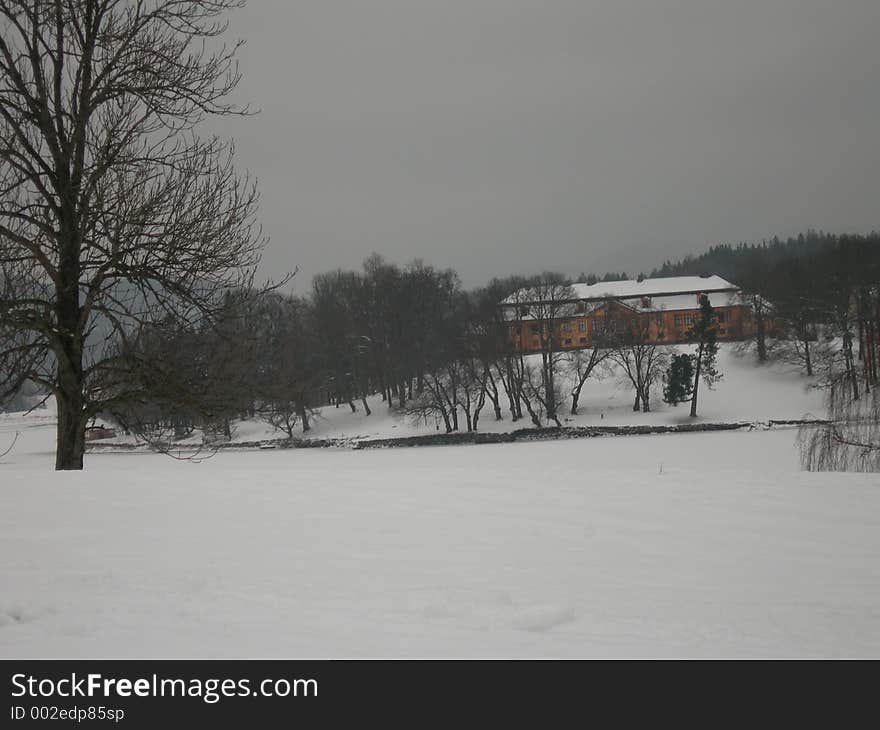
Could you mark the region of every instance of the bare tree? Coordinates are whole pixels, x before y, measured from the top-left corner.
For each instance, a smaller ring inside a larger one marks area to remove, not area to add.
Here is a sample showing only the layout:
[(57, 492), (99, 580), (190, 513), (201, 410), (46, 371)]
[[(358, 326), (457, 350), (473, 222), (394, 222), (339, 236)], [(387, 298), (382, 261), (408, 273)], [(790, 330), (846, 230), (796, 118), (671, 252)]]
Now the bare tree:
[[(877, 350), (880, 344), (880, 265), (876, 260), (876, 254), (863, 239), (842, 237), (823, 262), (823, 269), (828, 272), (828, 284), (825, 297), (833, 326), (842, 344), (840, 351), (829, 362), (829, 376), (818, 384), (825, 388), (829, 423), (816, 429), (801, 429), (802, 460), (807, 468), (817, 470), (837, 470), (880, 471), (880, 396), (877, 385)], [(858, 340), (858, 352), (854, 347), (856, 336)]]
[(817, 471), (851, 471), (880, 472), (880, 391), (876, 388), (853, 399), (849, 372), (843, 367), (826, 390), (829, 423), (821, 426), (803, 426), (799, 434), (802, 460), (806, 469)]
[[(320, 401), (322, 371), (312, 319), (313, 312), (306, 301), (294, 297), (277, 295), (266, 296), (260, 310), (263, 322), (257, 357), (260, 369), (256, 384), (257, 411), (275, 427), (288, 431), (298, 422), (304, 434), (311, 430), (310, 416)], [(295, 414), (295, 419), (287, 417), (289, 411)]]
[(225, 101), (240, 79), (234, 57), (239, 44), (223, 45), (225, 12), (243, 5), (243, 0), (0, 0), (0, 261), (2, 265), (0, 350), (26, 360), (25, 376), (54, 392), (58, 410), (56, 469), (82, 469), (87, 419), (132, 397), (127, 391), (102, 392), (98, 384), (104, 371), (113, 368), (119, 352), (145, 324), (170, 317), (185, 325), (202, 326), (219, 312), (225, 291), (251, 283), (263, 242), (254, 220), (258, 193), (250, 181), (235, 174), (230, 146), (215, 137), (199, 138), (196, 128), (208, 116), (247, 113)]
[(493, 280), (487, 288), (498, 302), (503, 302), (506, 306), (497, 306), (497, 324), (502, 340), (500, 356), (494, 364), (496, 376), (507, 396), (511, 418), (515, 422), (523, 418), (523, 386), (524, 380), (526, 343), (523, 338), (523, 329), (528, 313), (526, 280), (515, 278), (506, 280)]
[[(661, 344), (664, 334), (661, 328), (652, 333), (651, 328), (650, 313), (639, 313), (636, 317), (630, 317), (628, 326), (618, 328), (610, 342), (610, 357), (620, 368), (625, 378), (632, 384), (635, 394), (633, 411), (650, 412), (650, 395), (652, 386), (659, 381), (669, 364), (671, 349)], [(621, 318), (621, 322), (628, 321)]]
[(602, 332), (594, 332), (591, 346), (569, 352), (566, 356), (568, 367), (572, 377), (571, 400), (571, 415), (576, 416), (578, 411), (578, 406), (584, 386), (591, 375), (595, 372), (597, 367), (608, 360), (612, 353), (610, 348), (611, 342), (608, 336), (607, 329), (608, 317), (602, 317)]
[(565, 278), (557, 274), (546, 272), (534, 279), (528, 291), (528, 312), (540, 344), (541, 374), (540, 384), (533, 379), (526, 382), (531, 385), (532, 394), (541, 402), (547, 418), (559, 426), (558, 409), (560, 401), (560, 394), (556, 380), (557, 373), (564, 358), (561, 345), (560, 330), (561, 320), (573, 316), (575, 311), (573, 290)]

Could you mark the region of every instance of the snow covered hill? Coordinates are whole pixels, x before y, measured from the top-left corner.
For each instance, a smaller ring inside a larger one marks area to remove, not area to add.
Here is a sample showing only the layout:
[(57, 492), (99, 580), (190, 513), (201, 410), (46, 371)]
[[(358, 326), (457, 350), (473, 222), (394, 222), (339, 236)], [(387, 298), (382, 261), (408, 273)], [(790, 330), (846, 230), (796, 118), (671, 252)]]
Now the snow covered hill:
[[(821, 392), (811, 387), (815, 381), (801, 375), (796, 368), (777, 363), (758, 366), (753, 353), (741, 353), (737, 345), (725, 343), (719, 346), (718, 368), (724, 376), (711, 391), (703, 385), (700, 390), (697, 422), (765, 421), (775, 419), (822, 418), (824, 413)], [(662, 387), (655, 387), (650, 413), (634, 412), (632, 408), (634, 394), (630, 382), (624, 380), (619, 370), (611, 369), (587, 380), (580, 398), (578, 416), (569, 415), (570, 399), (566, 399), (561, 410), (561, 423), (569, 426), (691, 423), (688, 403), (674, 407), (662, 402)], [(412, 435), (439, 431), (443, 425), (432, 423), (416, 423), (391, 410), (376, 396), (371, 401), (372, 416), (366, 416), (361, 409), (353, 414), (347, 406), (321, 408), (307, 437), (355, 437), (364, 438)], [(531, 426), (528, 420), (513, 423), (506, 409), (506, 400), (502, 395), (503, 420), (495, 421), (489, 404), (481, 413), (479, 430), (496, 432)], [(238, 423), (235, 437), (240, 440), (280, 435), (260, 423)]]
[[(720, 346), (718, 364), (723, 377), (712, 390), (701, 386), (697, 422), (747, 422), (823, 417), (822, 394), (810, 386), (815, 382), (803, 376), (795, 368), (777, 363), (759, 366), (751, 353), (740, 353), (738, 345), (726, 343)], [(566, 396), (560, 413), (562, 426), (571, 426), (693, 423), (686, 403), (676, 407), (662, 403), (662, 386), (655, 387), (650, 413), (632, 412), (633, 390), (621, 373), (610, 366), (598, 370), (587, 382), (581, 394), (578, 415), (570, 416), (570, 398)], [(367, 416), (360, 403), (356, 403), (357, 412), (352, 413), (347, 405), (320, 407), (311, 418), (311, 431), (297, 434), (300, 438), (368, 439), (407, 436), (443, 432), (442, 423), (415, 421), (388, 407), (377, 395), (368, 399), (373, 414)], [(233, 423), (233, 441), (250, 441), (285, 437), (282, 433), (259, 419)], [(478, 430), (486, 432), (505, 432), (532, 426), (528, 419), (513, 422), (507, 410), (506, 398), (502, 395), (503, 420), (496, 422), (489, 403), (481, 413)], [(187, 442), (201, 442), (202, 436), (197, 432)], [(571, 389), (562, 378), (562, 393), (569, 394)], [(126, 441), (121, 436), (113, 442)]]

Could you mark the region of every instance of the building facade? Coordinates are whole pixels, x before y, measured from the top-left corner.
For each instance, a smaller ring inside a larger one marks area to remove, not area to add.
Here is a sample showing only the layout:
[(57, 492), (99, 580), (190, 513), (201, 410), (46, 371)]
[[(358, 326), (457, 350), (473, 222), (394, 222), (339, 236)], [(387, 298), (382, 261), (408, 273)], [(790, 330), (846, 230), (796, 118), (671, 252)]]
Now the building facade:
[(699, 315), (701, 299), (707, 296), (718, 318), (717, 340), (742, 340), (753, 336), (755, 327), (751, 308), (744, 300), (737, 286), (717, 276), (704, 277), (678, 277), (544, 287), (520, 290), (500, 303), (507, 324), (507, 343), (518, 351), (531, 352), (572, 349), (609, 345), (623, 338), (636, 339), (645, 343), (670, 344), (687, 342), (687, 334)]

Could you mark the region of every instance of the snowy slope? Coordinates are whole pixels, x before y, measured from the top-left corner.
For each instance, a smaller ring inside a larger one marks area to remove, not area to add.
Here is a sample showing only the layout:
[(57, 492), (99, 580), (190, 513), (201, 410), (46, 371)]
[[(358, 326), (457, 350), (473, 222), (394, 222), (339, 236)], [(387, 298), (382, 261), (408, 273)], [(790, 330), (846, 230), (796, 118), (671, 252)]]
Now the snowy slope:
[[(736, 345), (722, 343), (717, 364), (724, 377), (712, 390), (700, 386), (698, 421), (709, 422), (756, 421), (823, 416), (822, 393), (810, 387), (813, 382), (789, 366), (777, 364), (757, 365), (753, 353), (740, 354)], [(623, 380), (619, 371), (612, 371), (599, 378), (591, 377), (582, 391), (578, 416), (569, 416), (569, 397), (564, 400), (562, 425), (588, 425), (673, 424), (691, 422), (687, 403), (674, 408), (662, 402), (662, 390), (659, 385), (655, 388), (651, 413), (632, 412), (633, 391), (629, 382)], [(390, 410), (377, 396), (370, 399), (373, 414), (367, 417), (357, 403), (358, 412), (353, 414), (347, 406), (322, 408), (312, 424), (311, 437), (378, 437), (401, 436), (435, 432), (440, 425), (432, 423), (415, 423)], [(531, 426), (528, 420), (512, 423), (506, 408), (506, 400), (502, 394), (503, 421), (495, 422), (490, 404), (482, 411), (479, 430), (496, 432)], [(235, 438), (241, 440), (280, 436), (264, 423), (237, 423)]]

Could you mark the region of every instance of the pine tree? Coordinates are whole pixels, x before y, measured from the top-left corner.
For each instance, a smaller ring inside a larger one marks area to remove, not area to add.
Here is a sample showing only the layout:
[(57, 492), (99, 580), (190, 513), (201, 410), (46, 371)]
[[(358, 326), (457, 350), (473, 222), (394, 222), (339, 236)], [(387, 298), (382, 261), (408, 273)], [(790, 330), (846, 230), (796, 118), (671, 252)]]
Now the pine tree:
[(700, 300), (700, 312), (688, 334), (688, 339), (698, 344), (697, 354), (693, 356), (695, 370), (692, 391), (690, 417), (696, 417), (699, 383), (701, 378), (709, 388), (722, 377), (716, 367), (716, 361), (718, 350), (717, 338), (718, 320), (708, 296), (704, 294)]
[(665, 402), (676, 405), (689, 399), (693, 391), (694, 375), (694, 356), (685, 353), (674, 356), (666, 373), (664, 380), (663, 398)]

